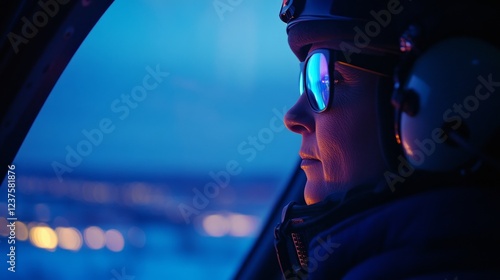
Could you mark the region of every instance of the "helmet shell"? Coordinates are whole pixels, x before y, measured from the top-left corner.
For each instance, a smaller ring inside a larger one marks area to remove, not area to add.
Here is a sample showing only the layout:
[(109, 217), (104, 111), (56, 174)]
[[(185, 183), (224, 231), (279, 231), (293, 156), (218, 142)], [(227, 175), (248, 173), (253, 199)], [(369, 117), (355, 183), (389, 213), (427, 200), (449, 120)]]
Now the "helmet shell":
[[(302, 62), (307, 55), (308, 47), (312, 44), (323, 44), (319, 46), (343, 51), (347, 56), (353, 53), (360, 54), (387, 55), (399, 55), (399, 37), (407, 27), (408, 23), (419, 17), (426, 11), (425, 7), (429, 5), (439, 10), (441, 4), (432, 2), (428, 0), (416, 1), (394, 0), (332, 0), (328, 1), (320, 0), (284, 0), (279, 16), (287, 23), (287, 31), (290, 47)], [(283, 19), (283, 14), (287, 14), (289, 18)]]

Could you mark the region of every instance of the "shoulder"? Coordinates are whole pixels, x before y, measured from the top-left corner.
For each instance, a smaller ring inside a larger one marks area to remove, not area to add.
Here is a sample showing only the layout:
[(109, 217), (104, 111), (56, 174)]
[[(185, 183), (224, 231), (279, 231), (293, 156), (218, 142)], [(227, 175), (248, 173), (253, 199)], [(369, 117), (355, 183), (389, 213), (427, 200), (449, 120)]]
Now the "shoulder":
[[(446, 273), (459, 269), (482, 273), (494, 270), (500, 259), (498, 255), (500, 234), (500, 191), (470, 188), (447, 188), (422, 193), (403, 198), (362, 212), (350, 217), (320, 233), (311, 241), (309, 249), (309, 272), (312, 279), (320, 279), (327, 275), (331, 278), (362, 279), (380, 279), (403, 278), (413, 275), (424, 275), (428, 273)], [(350, 274), (355, 278), (347, 278)]]

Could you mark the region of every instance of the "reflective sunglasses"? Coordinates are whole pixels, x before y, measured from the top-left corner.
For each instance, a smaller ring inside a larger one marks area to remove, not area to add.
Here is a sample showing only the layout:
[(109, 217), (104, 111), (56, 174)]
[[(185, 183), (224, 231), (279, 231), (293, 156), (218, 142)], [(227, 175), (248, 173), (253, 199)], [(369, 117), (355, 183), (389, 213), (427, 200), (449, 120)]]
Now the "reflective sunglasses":
[(368, 72), (384, 77), (392, 77), (393, 66), (397, 58), (380, 57), (369, 55), (358, 54), (350, 56), (350, 63), (346, 63), (346, 57), (341, 51), (326, 49), (318, 49), (309, 53), (306, 59), (300, 63), (299, 91), (301, 95), (306, 93), (308, 100), (313, 111), (320, 113), (328, 109), (333, 100), (335, 85), (339, 83), (343, 79), (339, 72), (335, 72), (335, 63), (337, 63)]
[(300, 64), (301, 68), (299, 80), (299, 89), (300, 95), (306, 93), (310, 106), (314, 111), (319, 113), (325, 111), (329, 106), (333, 98), (334, 86), (338, 83), (339, 79), (335, 78), (334, 65), (336, 61), (337, 52), (324, 49), (319, 49), (310, 53), (304, 62)]

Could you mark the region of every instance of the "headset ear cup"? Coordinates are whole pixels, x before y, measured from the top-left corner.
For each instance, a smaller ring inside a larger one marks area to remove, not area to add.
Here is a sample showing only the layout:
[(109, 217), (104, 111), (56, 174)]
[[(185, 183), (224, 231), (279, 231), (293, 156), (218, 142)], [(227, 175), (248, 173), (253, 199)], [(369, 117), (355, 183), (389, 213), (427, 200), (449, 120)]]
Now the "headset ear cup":
[(500, 50), (487, 42), (471, 37), (451, 37), (438, 42), (427, 49), (413, 61), (410, 71), (403, 72), (397, 90), (393, 92), (392, 102), (397, 111), (395, 123), (406, 159), (418, 170), (443, 173), (459, 171), (478, 159), (485, 158), (485, 152), (480, 150), (496, 128), (500, 128), (500, 119), (491, 117), (497, 113), (500, 102), (500, 95), (493, 94), (500, 86)]
[(395, 110), (394, 119), (394, 133), (397, 143), (401, 145), (401, 122), (402, 114), (404, 113), (409, 116), (416, 116), (418, 112), (419, 108), (419, 98), (417, 94), (412, 90), (408, 90), (400, 88), (393, 90), (393, 95), (391, 99), (391, 103)]
[(401, 88), (399, 82), (394, 85), (393, 93), (391, 99), (391, 103), (393, 107), (395, 112), (394, 117), (394, 133), (397, 143), (401, 145), (401, 119), (403, 112), (409, 116), (414, 116), (418, 114), (419, 108), (419, 99), (418, 95), (413, 90)]
[(401, 109), (403, 101), (402, 95), (400, 93), (399, 87), (399, 83), (398, 83), (394, 85), (393, 92), (391, 99), (391, 104), (394, 110), (394, 117), (393, 121), (394, 135), (396, 140), (398, 144), (401, 144), (401, 117), (402, 111)]
[(412, 89), (408, 89), (398, 88), (400, 89), (395, 89), (391, 101), (392, 105), (398, 110), (400, 110), (410, 116), (414, 116), (418, 113), (419, 107), (419, 97)]
[(403, 112), (410, 116), (415, 116), (418, 114), (419, 108), (419, 96), (411, 89), (405, 90), (407, 89), (402, 89), (403, 100), (402, 109)]
[[(418, 113), (419, 105), (418, 95), (413, 90), (404, 88), (404, 85), (407, 81), (409, 76), (411, 76), (411, 69), (420, 52), (419, 46), (415, 42), (421, 34), (421, 28), (415, 25), (410, 25), (400, 38), (400, 49), (403, 53), (397, 66), (394, 71), (394, 78), (392, 95), (391, 99), (391, 103), (395, 111), (394, 118), (394, 133), (397, 143), (401, 145), (401, 118), (403, 113), (413, 116)], [(403, 152), (404, 148), (400, 148)]]

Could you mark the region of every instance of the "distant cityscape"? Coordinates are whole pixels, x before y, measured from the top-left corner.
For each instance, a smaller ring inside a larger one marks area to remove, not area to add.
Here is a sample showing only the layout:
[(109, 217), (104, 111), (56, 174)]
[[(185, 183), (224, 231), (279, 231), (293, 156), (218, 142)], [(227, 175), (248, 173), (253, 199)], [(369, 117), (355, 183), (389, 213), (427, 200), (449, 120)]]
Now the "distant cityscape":
[[(236, 178), (222, 188), (205, 188), (208, 179), (191, 176), (182, 176), (136, 181), (113, 178), (94, 180), (70, 179), (60, 182), (56, 178), (37, 176), (18, 177), (16, 235), (18, 250), (18, 272), (14, 275), (21, 278), (1, 278), (6, 279), (86, 279), (93, 277), (99, 279), (113, 279), (112, 270), (119, 271), (124, 267), (138, 279), (150, 279), (147, 275), (181, 275), (188, 273), (209, 273), (219, 275), (216, 279), (230, 278), (250, 247), (269, 211), (281, 188), (279, 179), (264, 176), (257, 178)], [(6, 247), (3, 241), (9, 234), (6, 203), (0, 201), (0, 246)], [(214, 258), (223, 259), (222, 264), (210, 264)], [(194, 270), (185, 272), (186, 261)], [(184, 205), (188, 211), (181, 211), (180, 205)], [(102, 260), (98, 263), (93, 264), (93, 258)], [(6, 189), (2, 186), (0, 193), (4, 193)], [(60, 277), (54, 277), (55, 269)], [(146, 272), (142, 267), (149, 267)], [(166, 272), (164, 267), (170, 267)]]

